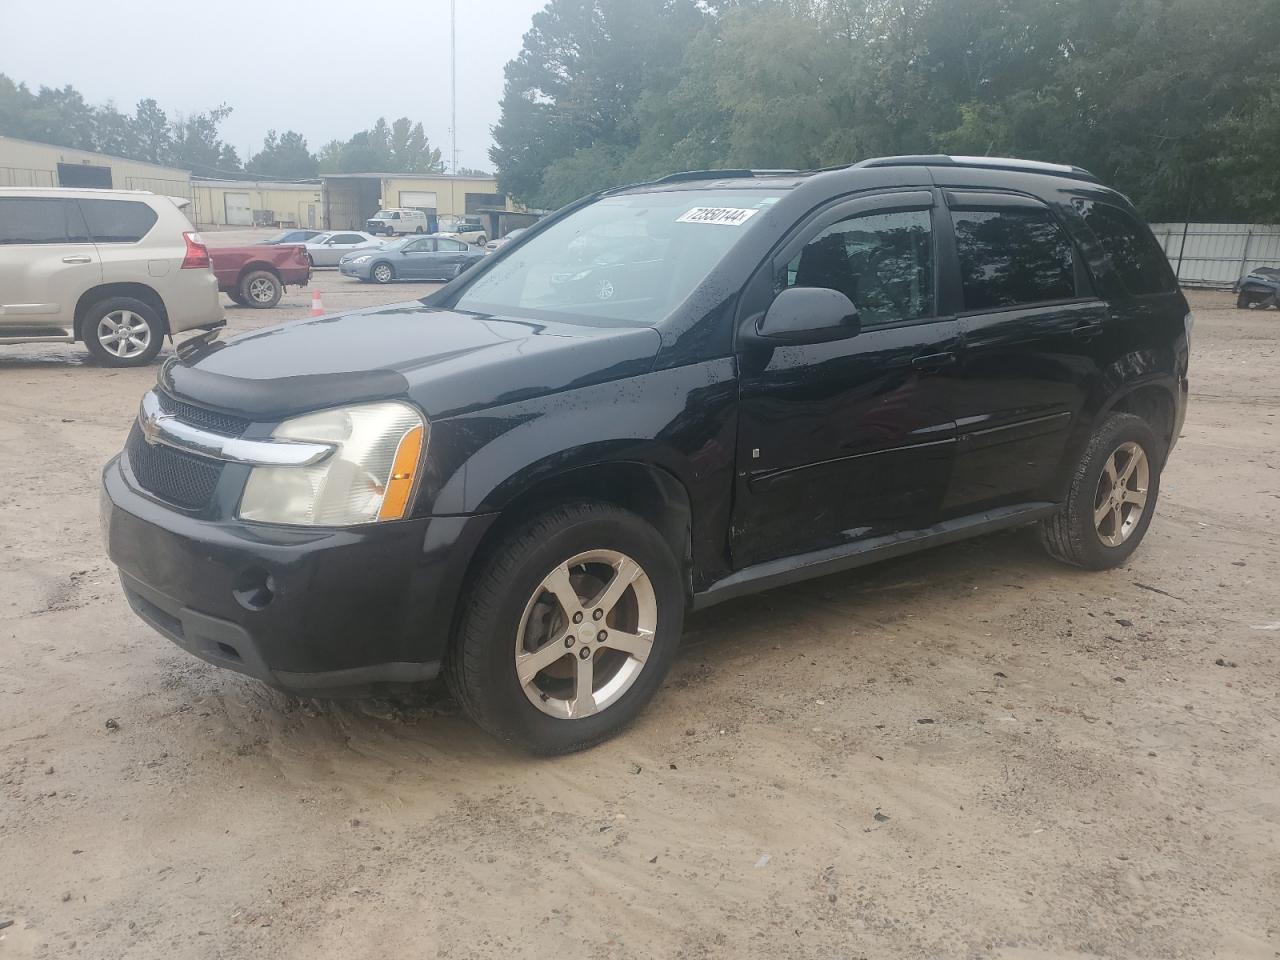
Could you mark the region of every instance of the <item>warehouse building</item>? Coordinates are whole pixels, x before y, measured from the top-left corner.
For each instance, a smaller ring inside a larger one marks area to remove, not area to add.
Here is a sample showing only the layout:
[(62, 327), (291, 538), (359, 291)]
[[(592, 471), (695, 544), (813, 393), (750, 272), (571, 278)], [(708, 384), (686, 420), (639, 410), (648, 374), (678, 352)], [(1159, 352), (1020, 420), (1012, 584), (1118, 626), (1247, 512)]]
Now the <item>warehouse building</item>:
[(266, 225), (321, 229), (363, 229), (367, 220), (383, 207), (405, 207), (423, 210), (433, 227), (467, 218), (485, 222), (492, 237), (528, 219), (517, 215), (508, 224), (506, 214), (517, 210), (508, 198), (500, 193), (494, 177), (376, 173), (329, 174), (303, 182), (261, 181), (193, 177), (190, 171), (96, 153), (0, 136), (0, 186), (81, 187), (145, 190), (189, 201), (186, 214), (200, 228)]
[(365, 221), (382, 208), (399, 207), (421, 209), (431, 222), (451, 222), (470, 216), (478, 219), (481, 211), (497, 208), (509, 211), (515, 209), (508, 198), (499, 194), (496, 178), (490, 177), (453, 176), (449, 174), (409, 175), (389, 173), (322, 174), (325, 223), (328, 229), (364, 229)]
[(0, 136), (0, 186), (106, 188), (144, 190), (191, 200), (191, 173), (186, 170), (92, 152)]
[(193, 212), (187, 211), (193, 221), (202, 228), (220, 226), (268, 226), (324, 229), (322, 186), (319, 180), (298, 182), (232, 180), (195, 177), (192, 181), (194, 199)]

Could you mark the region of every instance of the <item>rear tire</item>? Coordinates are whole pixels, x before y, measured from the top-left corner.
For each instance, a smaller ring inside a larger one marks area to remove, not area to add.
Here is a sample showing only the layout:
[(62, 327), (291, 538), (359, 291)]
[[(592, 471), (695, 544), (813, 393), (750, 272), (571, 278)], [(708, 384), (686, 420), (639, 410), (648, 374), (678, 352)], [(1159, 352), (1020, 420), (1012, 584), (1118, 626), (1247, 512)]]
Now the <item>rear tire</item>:
[(1237, 309), (1251, 309), (1255, 301), (1252, 295), (1245, 291), (1241, 291), (1238, 295), (1236, 305)]
[(165, 325), (156, 309), (141, 300), (129, 297), (112, 297), (92, 305), (85, 314), (80, 328), (83, 341), (93, 357), (104, 365), (114, 367), (136, 367), (151, 363), (161, 348), (165, 331)]
[(1058, 513), (1040, 522), (1040, 540), (1049, 554), (1062, 562), (1092, 570), (1110, 569), (1124, 563), (1140, 544), (1150, 524), (1157, 503), (1163, 458), (1162, 447), (1147, 421), (1131, 414), (1113, 414), (1094, 432), (1074, 472), (1067, 499)]
[(657, 531), (634, 514), (609, 504), (582, 502), (553, 507), (512, 531), (489, 553), (467, 594), (462, 619), (446, 661), (446, 681), (467, 714), (488, 733), (538, 754), (560, 754), (586, 748), (615, 735), (638, 715), (659, 687), (674, 657), (682, 628), (685, 602), (679, 564)]
[(479, 247), (484, 247), (487, 242), (486, 236), (482, 234), (477, 239), (474, 244)]
[(244, 305), (256, 309), (267, 309), (275, 307), (281, 299), (283, 288), (277, 276), (268, 270), (255, 270), (244, 275), (239, 282), (239, 292)]

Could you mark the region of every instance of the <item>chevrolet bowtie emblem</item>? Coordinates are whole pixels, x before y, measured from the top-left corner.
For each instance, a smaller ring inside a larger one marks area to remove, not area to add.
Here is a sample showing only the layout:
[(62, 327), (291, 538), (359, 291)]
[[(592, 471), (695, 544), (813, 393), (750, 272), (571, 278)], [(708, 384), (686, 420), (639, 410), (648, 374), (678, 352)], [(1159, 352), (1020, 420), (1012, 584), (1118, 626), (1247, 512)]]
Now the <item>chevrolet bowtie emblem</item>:
[(161, 414), (144, 413), (140, 420), (140, 425), (145, 441), (151, 445), (156, 445), (161, 431), (161, 423), (174, 418)]

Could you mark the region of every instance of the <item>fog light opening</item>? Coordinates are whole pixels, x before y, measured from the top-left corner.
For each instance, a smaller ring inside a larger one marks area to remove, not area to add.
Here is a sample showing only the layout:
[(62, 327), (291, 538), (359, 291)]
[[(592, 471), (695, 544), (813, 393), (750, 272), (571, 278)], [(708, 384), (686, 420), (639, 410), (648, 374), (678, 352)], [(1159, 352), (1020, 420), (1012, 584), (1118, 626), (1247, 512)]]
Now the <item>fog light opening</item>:
[(239, 574), (233, 587), (233, 595), (239, 604), (247, 609), (256, 611), (263, 609), (270, 604), (274, 597), (276, 586), (271, 574), (260, 568), (249, 568)]

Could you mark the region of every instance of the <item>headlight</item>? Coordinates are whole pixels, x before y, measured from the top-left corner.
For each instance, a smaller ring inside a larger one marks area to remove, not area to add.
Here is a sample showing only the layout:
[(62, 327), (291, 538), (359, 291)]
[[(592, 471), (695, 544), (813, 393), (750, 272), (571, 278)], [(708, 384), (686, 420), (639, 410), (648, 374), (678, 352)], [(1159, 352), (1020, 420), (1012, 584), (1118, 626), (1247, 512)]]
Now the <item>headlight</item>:
[(427, 425), (420, 413), (405, 403), (383, 402), (328, 410), (287, 420), (273, 431), (272, 438), (326, 443), (334, 446), (334, 452), (316, 465), (301, 467), (258, 466), (251, 470), (238, 513), (241, 519), (283, 524), (326, 526), (343, 526), (403, 518), (408, 511), (427, 437)]
[(366, 262), (373, 258), (369, 255), (363, 255), (352, 259), (351, 262), (356, 264)]

